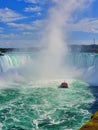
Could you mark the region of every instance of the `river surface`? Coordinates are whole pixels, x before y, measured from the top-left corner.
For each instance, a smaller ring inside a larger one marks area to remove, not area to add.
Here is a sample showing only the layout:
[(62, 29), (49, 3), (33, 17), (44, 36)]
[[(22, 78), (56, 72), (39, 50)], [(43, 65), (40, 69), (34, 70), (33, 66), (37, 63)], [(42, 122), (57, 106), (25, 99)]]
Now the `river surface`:
[[(82, 80), (85, 76), (89, 74), (90, 75), (92, 71), (90, 70), (96, 70), (96, 57), (98, 60), (98, 56), (93, 54), (82, 54), (84, 53), (77, 55), (77, 54), (69, 56), (66, 59), (67, 63), (71, 65), (71, 67), (74, 66), (76, 71), (82, 70), (82, 76), (81, 78), (69, 77), (65, 78), (64, 75), (55, 77), (51, 79), (45, 78), (40, 79), (40, 76), (38, 72), (42, 71), (36, 68), (41, 68), (40, 64), (38, 64), (39, 62), (35, 60), (38, 58), (36, 54), (25, 54), (13, 53), (11, 54), (7, 54), (3, 56), (0, 57), (0, 130), (78, 130), (85, 122), (89, 120), (92, 114), (93, 113), (98, 110), (98, 95), (97, 97), (98, 88), (93, 86)], [(65, 80), (68, 84), (69, 88), (65, 89), (59, 88), (59, 85)], [(90, 77), (90, 81), (95, 81), (92, 83), (96, 83), (97, 79), (96, 74), (94, 78), (94, 76)], [(69, 72), (67, 70), (67, 73), (65, 71), (65, 75)], [(65, 65), (66, 67), (66, 62)]]

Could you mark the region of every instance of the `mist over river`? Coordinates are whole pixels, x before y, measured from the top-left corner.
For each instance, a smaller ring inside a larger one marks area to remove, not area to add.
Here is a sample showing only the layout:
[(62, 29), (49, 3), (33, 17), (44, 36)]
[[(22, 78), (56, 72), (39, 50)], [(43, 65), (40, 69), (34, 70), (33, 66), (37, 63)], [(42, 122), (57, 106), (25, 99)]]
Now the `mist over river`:
[[(50, 75), (45, 74), (43, 68), (38, 60), (40, 57), (40, 53), (16, 53), (12, 52), (14, 53), (10, 53), (0, 56), (0, 129), (3, 130), (77, 130), (89, 119), (93, 112), (97, 111), (97, 92), (98, 88), (93, 86), (98, 85), (97, 79), (97, 75), (96, 71), (98, 55), (97, 54), (79, 53), (73, 53), (75, 54), (70, 53), (64, 57), (63, 67), (57, 72), (61, 73), (54, 73)], [(69, 88), (67, 89), (63, 89), (58, 87), (63, 81), (67, 81)]]

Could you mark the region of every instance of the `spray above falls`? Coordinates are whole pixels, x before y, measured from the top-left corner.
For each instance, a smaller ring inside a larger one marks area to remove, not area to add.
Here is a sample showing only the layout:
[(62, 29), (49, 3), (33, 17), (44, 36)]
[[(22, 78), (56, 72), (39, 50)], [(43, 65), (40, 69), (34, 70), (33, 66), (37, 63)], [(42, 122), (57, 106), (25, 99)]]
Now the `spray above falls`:
[[(85, 70), (85, 66), (86, 62), (89, 58), (87, 56), (87, 59), (83, 58), (81, 61), (81, 57), (80, 55), (79, 60), (76, 59), (78, 59), (76, 55), (74, 56), (75, 55), (66, 56), (69, 55), (67, 48), (67, 44), (66, 40), (68, 35), (68, 23), (74, 21), (74, 14), (76, 19), (76, 16), (78, 16), (79, 12), (80, 12), (89, 6), (93, 0), (70, 0), (72, 1), (66, 0), (52, 0), (52, 6), (49, 10), (48, 13), (48, 17), (44, 26), (43, 32), (44, 31), (45, 32), (42, 41), (44, 41), (46, 47), (45, 51), (42, 52), (42, 51), (38, 53), (38, 56), (32, 54), (28, 55), (30, 54), (24, 55), (20, 60), (20, 55), (17, 59), (16, 57), (18, 56), (13, 57), (9, 55), (7, 57), (6, 55), (2, 57), (0, 61), (0, 66), (1, 76), (2, 78), (2, 73), (4, 73), (4, 76), (8, 74), (7, 78), (8, 77), (14, 73), (15, 73), (15, 80), (16, 80), (18, 76), (20, 80), (20, 76), (21, 77), (24, 79), (28, 77), (28, 80), (30, 76), (30, 79), (43, 79), (48, 78), (52, 79), (61, 78), (65, 79), (68, 78), (73, 78), (81, 75), (81, 64), (84, 67), (82, 72), (88, 72), (88, 76), (84, 78), (86, 79), (86, 81), (90, 79), (89, 76), (90, 72), (91, 74), (95, 74), (95, 69), (94, 64), (87, 64), (87, 68)], [(20, 61), (17, 60), (19, 57)], [(22, 58), (25, 57), (26, 59)], [(32, 58), (36, 57), (35, 58), (35, 59)], [(94, 58), (93, 61), (95, 61)], [(92, 66), (93, 68), (90, 67)], [(78, 14), (77, 13), (78, 10)], [(21, 62), (21, 66), (20, 64)]]
[(70, 0), (72, 1), (66, 0), (52, 0), (52, 7), (50, 8), (48, 13), (49, 13), (45, 28), (44, 41), (46, 47), (47, 45), (47, 48), (43, 56), (42, 61), (42, 69), (43, 67), (42, 76), (45, 77), (54, 77), (61, 74), (62, 76), (64, 72), (68, 74), (68, 70), (69, 71), (67, 67), (69, 67), (69, 65), (63, 66), (64, 58), (67, 52), (68, 52), (67, 47), (66, 38), (67, 40), (68, 33), (68, 29), (67, 27), (68, 23), (74, 20), (74, 14), (75, 16), (77, 15), (78, 17), (77, 11), (78, 9), (78, 13), (86, 8), (91, 4), (93, 0)]

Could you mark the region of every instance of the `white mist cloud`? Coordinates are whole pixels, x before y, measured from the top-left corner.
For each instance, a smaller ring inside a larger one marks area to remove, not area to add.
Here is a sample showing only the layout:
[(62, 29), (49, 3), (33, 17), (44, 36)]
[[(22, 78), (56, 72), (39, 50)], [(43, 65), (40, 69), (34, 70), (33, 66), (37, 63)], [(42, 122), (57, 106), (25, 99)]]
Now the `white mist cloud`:
[(4, 8), (0, 9), (0, 22), (6, 22), (4, 23), (14, 21), (22, 19), (26, 18), (25, 17), (19, 14), (12, 10), (8, 8)]
[[(68, 22), (70, 22), (73, 18), (74, 20), (74, 14), (78, 16), (79, 12), (81, 12), (85, 9), (88, 8), (93, 1), (94, 0), (52, 0), (53, 4), (53, 6), (49, 11), (49, 16), (48, 21), (46, 25), (46, 29), (44, 37), (44, 41), (46, 45), (47, 43), (47, 49), (44, 55), (43, 61), (42, 67), (43, 65), (43, 75), (46, 74), (45, 76), (61, 75), (59, 74), (62, 72), (67, 74), (68, 76), (70, 70), (68, 70), (67, 65), (66, 63), (66, 67), (64, 71), (62, 68), (63, 67), (62, 65), (64, 60), (65, 54), (67, 51), (66, 43), (65, 39), (67, 38), (67, 26)], [(73, 75), (73, 71), (71, 74)]]
[(73, 24), (69, 24), (68, 27), (70, 31), (78, 31), (90, 33), (98, 33), (98, 19), (85, 18), (87, 19), (83, 19), (78, 22), (79, 23)]
[(9, 26), (17, 28), (19, 30), (32, 30), (30, 31), (34, 30), (35, 27), (31, 26), (33, 25), (23, 24), (11, 23), (6, 24), (9, 25)]
[(27, 3), (36, 4), (38, 3), (41, 4), (45, 4), (48, 0), (23, 0)]
[(41, 7), (37, 6), (35, 7), (26, 7), (24, 11), (27, 12), (37, 12), (41, 11)]
[(0, 39), (6, 39), (7, 37), (7, 41), (10, 36), (10, 40), (12, 38), (15, 38), (17, 35), (13, 33), (7, 34), (2, 34), (1, 32), (0, 37)]
[[(31, 31), (29, 32), (37, 30), (40, 32), (40, 31), (43, 32), (41, 31), (44, 25), (45, 21), (43, 20), (37, 20), (33, 22), (28, 23), (30, 24), (16, 23), (13, 22), (7, 23), (8, 26), (14, 29), (16, 29), (20, 31), (20, 30), (27, 31)], [(35, 31), (35, 33), (36, 33), (36, 32)]]
[(38, 0), (24, 0), (29, 3), (35, 3), (33, 4), (37, 3)]

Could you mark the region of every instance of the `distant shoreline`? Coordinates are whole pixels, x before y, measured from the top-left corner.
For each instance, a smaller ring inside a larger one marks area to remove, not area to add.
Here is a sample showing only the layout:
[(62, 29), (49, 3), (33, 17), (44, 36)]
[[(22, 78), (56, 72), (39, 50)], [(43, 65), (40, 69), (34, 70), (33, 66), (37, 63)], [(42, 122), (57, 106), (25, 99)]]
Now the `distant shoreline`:
[(41, 50), (41, 49), (37, 47), (32, 47), (34, 48), (0, 48), (0, 55), (4, 55), (5, 53), (14, 52), (33, 52), (31, 51), (36, 52)]
[[(90, 44), (92, 45), (68, 45), (68, 48), (70, 52), (83, 52), (94, 53), (98, 53), (98, 45), (94, 44)], [(36, 47), (33, 47), (29, 48), (0, 48), (0, 55), (2, 55), (6, 53), (15, 51), (16, 52), (25, 52), (23, 51), (28, 52), (37, 52), (43, 50), (43, 48)]]
[(72, 45), (68, 46), (69, 50), (73, 52), (83, 52), (94, 53), (98, 53), (98, 45), (94, 44), (90, 44), (92, 45)]

